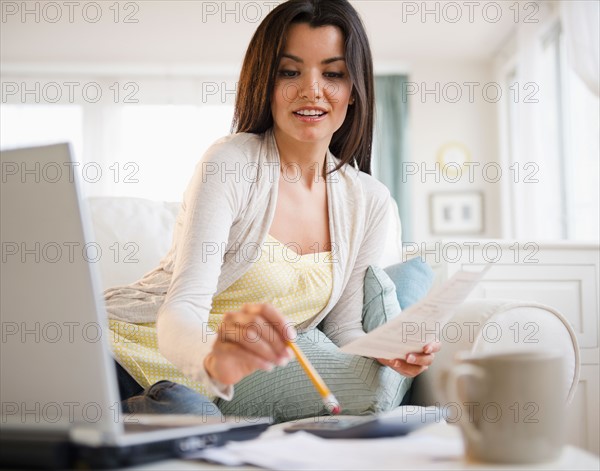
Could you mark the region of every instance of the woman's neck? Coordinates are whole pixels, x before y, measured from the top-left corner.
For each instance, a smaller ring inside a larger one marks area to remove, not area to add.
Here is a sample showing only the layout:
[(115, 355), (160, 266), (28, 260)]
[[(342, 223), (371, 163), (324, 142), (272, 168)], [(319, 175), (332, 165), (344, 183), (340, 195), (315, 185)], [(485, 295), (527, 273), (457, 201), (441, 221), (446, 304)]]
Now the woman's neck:
[(313, 185), (324, 182), (324, 169), (329, 142), (324, 141), (314, 142), (305, 142), (291, 139), (274, 129), (274, 135), (280, 158), (280, 169), (287, 181), (292, 181), (300, 183), (310, 189)]

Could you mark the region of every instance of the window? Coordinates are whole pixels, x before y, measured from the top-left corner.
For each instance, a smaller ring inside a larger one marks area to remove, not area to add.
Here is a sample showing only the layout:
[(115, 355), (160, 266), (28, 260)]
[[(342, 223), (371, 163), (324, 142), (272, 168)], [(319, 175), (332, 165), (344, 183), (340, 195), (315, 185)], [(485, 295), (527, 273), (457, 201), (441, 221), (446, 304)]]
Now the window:
[(564, 128), (565, 150), (566, 188), (565, 195), (567, 238), (579, 240), (599, 240), (599, 226), (600, 202), (599, 183), (600, 169), (599, 165), (600, 147), (600, 100), (584, 84), (568, 65), (565, 58), (561, 62), (561, 71), (564, 84), (562, 96), (565, 119)]
[[(599, 183), (600, 99), (589, 91), (569, 65), (564, 35), (559, 22), (555, 22), (542, 39), (529, 46), (536, 51), (528, 51), (528, 57), (533, 58), (529, 64), (520, 62), (505, 75), (507, 88), (512, 91), (518, 90), (521, 94), (517, 101), (513, 92), (506, 101), (507, 126), (504, 134), (511, 167), (520, 172), (510, 174), (515, 177), (508, 187), (512, 230), (507, 232), (512, 237), (550, 240), (556, 239), (587, 241), (597, 241), (600, 237), (599, 223), (600, 207)], [(536, 81), (526, 82), (524, 75), (538, 77)], [(525, 74), (522, 68), (528, 68)]]
[(207, 148), (217, 139), (229, 134), (233, 113), (233, 104), (173, 105), (102, 105), (85, 103), (68, 105), (2, 104), (0, 118), (0, 141), (3, 149), (47, 144), (61, 142), (70, 142), (77, 162), (87, 170), (79, 173), (84, 196), (125, 196), (146, 198), (156, 200), (180, 201), (196, 165)]
[(83, 134), (83, 108), (79, 105), (19, 105), (3, 104), (0, 108), (0, 148), (5, 149), (20, 147), (44, 145), (65, 142), (71, 142), (75, 156), (79, 158), (82, 154)]
[(190, 106), (186, 105), (141, 105), (116, 107), (113, 111), (115, 120), (119, 123), (118, 129), (113, 128), (110, 136), (106, 136), (105, 140), (112, 143), (109, 160), (121, 170), (121, 175), (110, 180), (110, 187), (105, 189), (105, 193), (118, 195), (142, 197), (157, 200), (180, 201), (197, 163), (201, 158), (204, 152), (215, 140), (228, 134), (233, 114), (233, 107), (225, 105)]

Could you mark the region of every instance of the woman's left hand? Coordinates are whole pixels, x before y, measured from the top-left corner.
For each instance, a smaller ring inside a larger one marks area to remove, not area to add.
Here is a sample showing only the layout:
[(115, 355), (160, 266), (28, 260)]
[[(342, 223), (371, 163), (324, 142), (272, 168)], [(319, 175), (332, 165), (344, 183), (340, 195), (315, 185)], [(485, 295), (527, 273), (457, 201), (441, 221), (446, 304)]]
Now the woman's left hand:
[(380, 363), (393, 369), (404, 376), (411, 377), (415, 377), (427, 369), (432, 364), (436, 352), (440, 351), (441, 346), (440, 342), (431, 342), (423, 347), (422, 352), (415, 352), (407, 354), (405, 359), (394, 359), (390, 360), (381, 358), (376, 358)]

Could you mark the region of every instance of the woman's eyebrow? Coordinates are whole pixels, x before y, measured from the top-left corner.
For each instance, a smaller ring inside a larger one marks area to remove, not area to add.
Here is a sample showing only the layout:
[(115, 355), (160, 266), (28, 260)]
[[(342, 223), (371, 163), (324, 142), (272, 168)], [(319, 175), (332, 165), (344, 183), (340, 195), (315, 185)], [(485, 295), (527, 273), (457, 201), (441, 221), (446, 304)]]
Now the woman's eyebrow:
[[(321, 61), (322, 64), (328, 64), (333, 62), (340, 61), (340, 60), (345, 61), (345, 58), (342, 56), (335, 56)], [(290, 54), (285, 53), (281, 56), (295, 61), (296, 62), (303, 63), (304, 61), (300, 57)]]

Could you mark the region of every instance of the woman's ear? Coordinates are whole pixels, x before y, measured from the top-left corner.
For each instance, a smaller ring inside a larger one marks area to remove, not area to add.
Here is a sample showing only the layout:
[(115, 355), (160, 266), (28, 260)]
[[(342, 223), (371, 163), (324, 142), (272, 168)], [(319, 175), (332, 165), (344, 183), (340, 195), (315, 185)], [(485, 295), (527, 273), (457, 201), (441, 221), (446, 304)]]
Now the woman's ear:
[(355, 100), (353, 94), (350, 98), (348, 105), (349, 103), (349, 105), (353, 105)]

